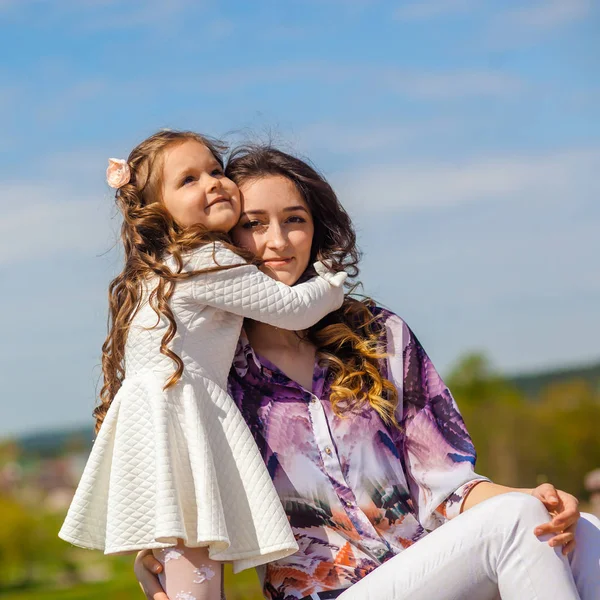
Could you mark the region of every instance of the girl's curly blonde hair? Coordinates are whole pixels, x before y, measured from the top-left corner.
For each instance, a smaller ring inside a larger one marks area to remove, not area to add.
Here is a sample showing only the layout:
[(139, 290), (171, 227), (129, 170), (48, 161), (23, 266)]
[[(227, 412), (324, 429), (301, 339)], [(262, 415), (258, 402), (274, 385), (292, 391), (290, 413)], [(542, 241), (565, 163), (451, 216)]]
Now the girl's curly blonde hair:
[[(206, 243), (219, 240), (232, 250), (250, 260), (251, 256), (230, 245), (225, 235), (208, 231), (200, 226), (183, 228), (177, 224), (162, 202), (162, 176), (165, 150), (188, 141), (195, 141), (207, 147), (223, 167), (222, 153), (227, 149), (221, 142), (190, 131), (158, 131), (133, 149), (126, 161), (132, 173), (129, 181), (115, 192), (116, 203), (123, 217), (121, 232), (124, 255), (124, 268), (109, 284), (109, 332), (102, 348), (102, 361), (103, 383), (100, 393), (100, 402), (94, 411), (97, 433), (112, 401), (122, 384), (125, 375), (124, 354), (129, 326), (141, 304), (145, 281), (154, 276), (158, 283), (149, 296), (149, 302), (159, 318), (164, 315), (169, 325), (162, 339), (160, 351), (175, 362), (175, 370), (166, 387), (174, 385), (181, 377), (184, 366), (181, 358), (168, 347), (178, 328), (169, 304), (176, 281), (196, 275), (198, 271), (182, 272), (183, 265), (182, 254)], [(168, 254), (174, 258), (177, 268), (174, 272), (165, 264), (164, 259)], [(202, 271), (207, 272), (229, 268), (219, 266)]]

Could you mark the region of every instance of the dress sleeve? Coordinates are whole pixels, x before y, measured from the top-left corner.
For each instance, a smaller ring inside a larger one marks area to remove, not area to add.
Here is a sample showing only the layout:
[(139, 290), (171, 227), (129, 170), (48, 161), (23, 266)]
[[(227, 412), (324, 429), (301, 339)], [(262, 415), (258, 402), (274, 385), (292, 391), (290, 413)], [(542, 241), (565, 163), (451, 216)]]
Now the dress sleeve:
[(388, 339), (392, 339), (397, 351), (389, 360), (392, 381), (400, 379), (396, 384), (400, 391), (399, 420), (404, 432), (403, 456), (411, 495), (418, 510), (419, 520), (425, 529), (432, 530), (459, 514), (468, 493), (478, 482), (489, 480), (475, 473), (476, 452), (455, 401), (421, 345), (409, 327), (397, 317), (392, 317), (387, 323)]
[(319, 275), (304, 283), (291, 287), (275, 280), (261, 272), (256, 266), (247, 264), (244, 259), (218, 243), (205, 246), (194, 253), (188, 265), (196, 271), (217, 266), (235, 266), (224, 270), (199, 274), (190, 280), (192, 297), (196, 302), (289, 330), (301, 330), (312, 326), (325, 316), (342, 305), (344, 297), (343, 284), (348, 274), (344, 273), (332, 273), (320, 263), (316, 263), (315, 267)]

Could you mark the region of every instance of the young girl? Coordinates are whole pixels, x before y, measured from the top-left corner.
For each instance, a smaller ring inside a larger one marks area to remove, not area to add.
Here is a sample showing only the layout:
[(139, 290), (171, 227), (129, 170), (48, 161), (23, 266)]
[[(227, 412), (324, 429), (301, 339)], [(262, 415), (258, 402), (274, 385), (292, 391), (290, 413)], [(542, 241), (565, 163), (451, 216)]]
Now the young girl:
[[(139, 144), (126, 161), (110, 159), (107, 177), (123, 215), (122, 236), (126, 266), (109, 287), (111, 328), (103, 349), (103, 383), (100, 406), (95, 410), (97, 438), (59, 537), (71, 543), (110, 554), (152, 548), (165, 566), (165, 586), (172, 600), (188, 600), (214, 597), (221, 578), (214, 576), (222, 561), (233, 561), (235, 572), (293, 554), (297, 549), (291, 529), (251, 433), (225, 387), (244, 316), (290, 330), (303, 330), (342, 305), (345, 273), (332, 273), (320, 263), (313, 265), (319, 276), (291, 288), (266, 276), (226, 242), (225, 234), (236, 224), (241, 213), (238, 187), (224, 175), (220, 147), (199, 135), (188, 132), (161, 131)], [(294, 262), (292, 255), (279, 262)]]

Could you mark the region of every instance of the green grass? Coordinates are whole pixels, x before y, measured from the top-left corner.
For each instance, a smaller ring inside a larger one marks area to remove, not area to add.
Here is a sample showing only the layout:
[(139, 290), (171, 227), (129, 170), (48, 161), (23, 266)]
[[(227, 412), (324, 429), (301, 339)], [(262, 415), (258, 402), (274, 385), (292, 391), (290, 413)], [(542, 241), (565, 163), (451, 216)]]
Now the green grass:
[[(0, 599), (5, 600), (133, 600), (137, 599), (142, 600), (144, 597), (134, 577), (130, 563), (121, 563), (116, 570), (115, 576), (112, 580), (105, 582), (81, 584), (68, 588), (52, 589), (44, 589), (40, 587), (0, 591)], [(227, 600), (263, 600), (256, 574), (252, 569), (233, 576), (230, 566), (226, 566), (226, 571), (225, 575)]]
[(81, 584), (70, 588), (52, 589), (33, 588), (6, 592), (0, 592), (0, 598), (8, 600), (118, 600), (143, 599), (143, 594), (132, 575), (132, 581), (119, 581), (89, 584)]

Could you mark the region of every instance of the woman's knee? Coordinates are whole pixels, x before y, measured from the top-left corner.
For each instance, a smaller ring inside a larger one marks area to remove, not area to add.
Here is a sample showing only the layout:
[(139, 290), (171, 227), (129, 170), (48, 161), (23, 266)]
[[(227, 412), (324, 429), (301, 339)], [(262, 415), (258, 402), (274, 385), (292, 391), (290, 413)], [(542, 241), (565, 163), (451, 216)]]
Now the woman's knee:
[(511, 492), (496, 496), (482, 503), (481, 507), (486, 509), (490, 514), (490, 519), (498, 523), (503, 522), (511, 526), (521, 524), (534, 527), (547, 521), (549, 517), (548, 512), (540, 500), (528, 494), (519, 492)]

